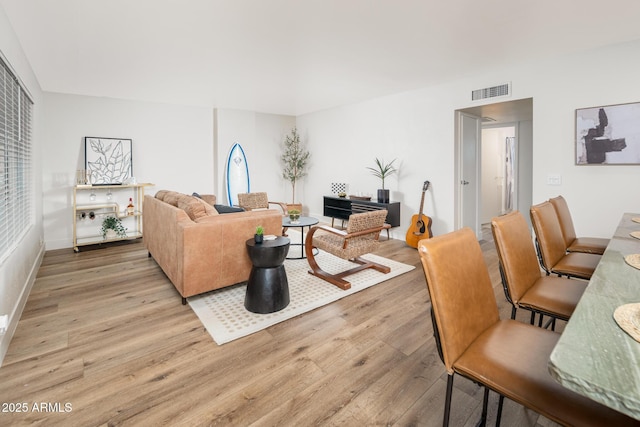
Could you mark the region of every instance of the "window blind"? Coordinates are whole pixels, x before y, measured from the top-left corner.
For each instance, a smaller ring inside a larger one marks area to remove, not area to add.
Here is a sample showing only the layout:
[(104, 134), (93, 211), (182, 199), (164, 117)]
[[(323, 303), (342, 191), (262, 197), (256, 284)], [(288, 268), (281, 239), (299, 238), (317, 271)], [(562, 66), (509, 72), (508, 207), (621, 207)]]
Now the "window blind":
[(28, 95), (21, 85), (18, 78), (12, 71), (5, 61), (0, 56), (0, 214), (0, 263), (4, 261), (21, 240), (33, 223), (32, 200), (33, 195), (32, 182), (32, 149), (31, 145), (32, 113), (33, 104)]

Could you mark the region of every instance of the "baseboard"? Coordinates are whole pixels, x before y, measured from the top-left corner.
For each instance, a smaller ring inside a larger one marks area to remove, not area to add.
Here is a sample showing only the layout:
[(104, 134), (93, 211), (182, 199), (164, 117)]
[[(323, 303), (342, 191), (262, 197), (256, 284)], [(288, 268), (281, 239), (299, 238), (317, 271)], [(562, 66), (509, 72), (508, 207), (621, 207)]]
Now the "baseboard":
[(12, 339), (32, 288), (34, 284), (45, 253), (45, 246), (43, 243), (40, 247), (39, 252), (31, 269), (28, 276), (24, 287), (18, 301), (9, 317), (9, 323), (6, 331), (4, 335), (0, 335), (0, 368), (2, 365), (10, 343)]

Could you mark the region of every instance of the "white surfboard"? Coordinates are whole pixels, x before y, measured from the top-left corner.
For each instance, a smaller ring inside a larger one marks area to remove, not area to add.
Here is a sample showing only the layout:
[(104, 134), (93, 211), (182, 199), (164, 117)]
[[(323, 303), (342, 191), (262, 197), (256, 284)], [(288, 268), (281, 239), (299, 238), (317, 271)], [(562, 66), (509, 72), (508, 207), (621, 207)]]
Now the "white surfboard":
[(250, 184), (248, 167), (245, 154), (240, 144), (235, 143), (231, 149), (228, 157), (227, 166), (227, 194), (230, 207), (238, 204), (238, 193), (246, 193), (250, 192)]

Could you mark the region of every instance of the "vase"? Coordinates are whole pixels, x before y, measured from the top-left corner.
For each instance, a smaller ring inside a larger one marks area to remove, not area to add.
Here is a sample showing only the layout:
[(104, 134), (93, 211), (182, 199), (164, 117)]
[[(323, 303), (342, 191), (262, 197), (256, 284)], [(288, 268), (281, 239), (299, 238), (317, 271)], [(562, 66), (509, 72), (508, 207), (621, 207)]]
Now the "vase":
[(290, 222), (293, 223), (297, 223), (300, 217), (300, 214), (289, 214)]
[(378, 189), (377, 191), (377, 195), (378, 203), (389, 203), (389, 195), (390, 191), (387, 189)]
[(254, 237), (255, 243), (259, 243), (258, 244), (263, 242), (264, 235), (262, 234), (255, 234)]
[(108, 229), (107, 231), (106, 229), (105, 239), (109, 240), (110, 239), (114, 239), (118, 236), (117, 235), (116, 231), (112, 229)]

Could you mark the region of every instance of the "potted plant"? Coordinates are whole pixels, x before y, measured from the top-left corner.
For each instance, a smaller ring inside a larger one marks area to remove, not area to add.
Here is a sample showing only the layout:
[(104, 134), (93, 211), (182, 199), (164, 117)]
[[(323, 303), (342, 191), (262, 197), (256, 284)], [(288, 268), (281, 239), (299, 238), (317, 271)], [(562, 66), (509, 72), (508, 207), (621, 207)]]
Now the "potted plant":
[(254, 237), (255, 243), (262, 243), (264, 238), (264, 230), (263, 226), (257, 226), (255, 232)]
[(296, 128), (293, 128), (290, 135), (287, 135), (284, 144), (284, 152), (281, 157), (283, 164), (283, 170), (282, 174), (283, 178), (290, 182), (292, 187), (292, 203), (289, 205), (291, 209), (301, 211), (303, 206), (295, 201), (295, 191), (297, 182), (307, 174), (306, 171), (310, 154), (301, 144), (299, 135)]
[(112, 239), (117, 237), (122, 238), (127, 238), (126, 231), (127, 229), (123, 226), (121, 221), (119, 218), (112, 216), (108, 216), (103, 219), (101, 230), (101, 233), (104, 239)]
[(288, 212), (290, 219), (291, 223), (297, 223), (300, 217), (301, 212), (299, 211), (301, 210), (293, 209), (289, 209)]
[(397, 172), (393, 165), (393, 163), (397, 160), (395, 159), (388, 163), (385, 163), (383, 159), (375, 158), (376, 167), (366, 167), (371, 171), (373, 175), (381, 179), (382, 188), (377, 190), (377, 197), (379, 203), (389, 203), (389, 190), (385, 188), (385, 178), (390, 176)]

